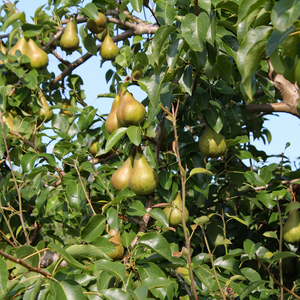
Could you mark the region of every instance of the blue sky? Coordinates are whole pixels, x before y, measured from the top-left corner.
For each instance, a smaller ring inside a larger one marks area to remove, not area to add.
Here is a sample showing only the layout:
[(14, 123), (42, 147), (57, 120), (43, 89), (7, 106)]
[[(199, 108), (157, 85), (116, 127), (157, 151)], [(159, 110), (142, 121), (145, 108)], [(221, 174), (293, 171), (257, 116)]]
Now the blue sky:
[[(264, 145), (262, 140), (257, 140), (252, 143), (258, 150), (263, 150), (269, 155), (273, 154), (278, 155), (285, 151), (285, 155), (289, 158), (292, 163), (293, 170), (297, 169), (299, 162), (297, 159), (300, 155), (300, 141), (299, 137), (300, 127), (300, 119), (294, 116), (284, 113), (279, 113), (274, 116), (269, 115), (265, 116), (268, 120), (263, 125), (268, 128), (272, 135), (272, 140), (270, 144)], [(101, 114), (105, 114), (109, 113), (113, 98), (99, 98), (98, 100), (96, 95), (109, 92), (109, 87), (106, 83), (105, 78), (106, 71), (111, 68), (114, 69), (109, 62), (105, 62), (101, 69), (100, 67), (100, 54), (91, 58), (82, 65), (74, 70), (74, 74), (80, 74), (84, 82), (84, 88), (86, 95), (86, 103), (97, 108)], [(25, 11), (27, 21), (30, 21), (30, 17), (38, 6), (47, 2), (46, 0), (30, 5), (28, 4), (34, 1), (20, 0), (17, 6), (20, 11)], [(57, 75), (59, 74), (59, 70), (55, 66), (56, 58), (49, 54), (49, 65), (48, 70), (53, 72)], [(130, 87), (129, 90), (134, 93), (135, 98), (140, 101), (145, 98), (145, 93), (141, 91), (138, 87)], [(62, 57), (72, 62), (80, 56), (80, 54), (76, 53), (71, 56), (66, 56), (65, 52), (58, 47), (56, 50)], [(269, 162), (280, 163), (280, 158), (271, 158)], [(289, 141), (290, 145), (286, 150), (285, 147)], [(91, 74), (91, 69), (94, 72)], [(84, 1), (87, 3), (91, 1)], [(99, 66), (98, 68), (94, 66)]]

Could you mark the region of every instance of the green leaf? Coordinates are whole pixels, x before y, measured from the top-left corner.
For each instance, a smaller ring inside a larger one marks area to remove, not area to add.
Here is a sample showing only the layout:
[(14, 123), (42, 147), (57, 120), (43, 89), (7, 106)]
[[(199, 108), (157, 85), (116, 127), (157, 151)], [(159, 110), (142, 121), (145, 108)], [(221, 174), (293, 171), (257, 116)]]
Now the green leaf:
[(82, 258), (87, 258), (102, 259), (107, 258), (107, 257), (104, 252), (103, 253), (100, 249), (93, 245), (72, 245), (66, 249), (67, 254), (68, 253), (75, 258), (79, 257)]
[(225, 213), (226, 216), (230, 218), (234, 219), (244, 225), (248, 227), (249, 225), (243, 220), (236, 216), (229, 215), (228, 213)]
[(290, 203), (289, 203), (286, 208), (285, 212), (286, 214), (292, 210), (298, 209), (297, 210), (300, 208), (300, 203), (298, 202), (294, 202), (294, 201)]
[(224, 257), (218, 257), (215, 261), (215, 265), (216, 267), (220, 267), (225, 269), (231, 272), (233, 275), (240, 274), (239, 261), (233, 258), (233, 257), (225, 259)]
[(278, 240), (278, 237), (276, 233), (272, 231), (266, 231), (268, 232), (264, 232), (263, 234), (265, 237), (274, 238)]
[(52, 295), (54, 299), (67, 300), (71, 299), (74, 300), (86, 300), (86, 298), (84, 295), (80, 284), (75, 281), (70, 279), (68, 279), (61, 281), (57, 281), (51, 280), (50, 283), (50, 287), (51, 295)]
[(141, 0), (129, 0), (130, 4), (131, 4), (133, 9), (139, 13), (141, 12), (143, 5), (143, 1)]
[(121, 127), (114, 131), (109, 137), (106, 143), (105, 149), (105, 153), (106, 153), (112, 149), (116, 143), (120, 141), (123, 137), (125, 134), (127, 130), (127, 127)]
[(179, 83), (183, 90), (190, 95), (192, 95), (193, 81), (193, 66), (190, 64), (184, 67), (183, 72), (178, 74), (179, 79)]
[(83, 207), (84, 207), (86, 203), (86, 199), (83, 188), (82, 188), (81, 184), (77, 183), (77, 184), (71, 181), (69, 181), (66, 188), (66, 195), (69, 202), (71, 206), (72, 207), (79, 211), (81, 211)]
[(172, 41), (167, 50), (167, 61), (168, 65), (171, 70), (174, 70), (176, 64), (181, 52), (183, 46), (185, 42), (184, 39), (177, 39), (173, 41)]
[(97, 111), (98, 110), (90, 106), (88, 106), (82, 109), (77, 125), (78, 123), (78, 127), (81, 131), (88, 128), (92, 123), (96, 114)]
[(214, 174), (208, 170), (204, 168), (202, 168), (198, 167), (200, 168), (195, 168), (190, 171), (190, 176), (193, 176), (195, 174), (205, 174), (213, 176)]
[(160, 94), (162, 86), (163, 81), (165, 76), (165, 73), (161, 72), (160, 74), (159, 72), (154, 74), (153, 74), (147, 84), (148, 97), (153, 107), (157, 107), (158, 101), (160, 98)]
[(248, 267), (241, 269), (241, 273), (251, 282), (257, 281), (261, 280), (261, 277), (259, 273), (253, 269)]
[(167, 39), (170, 34), (176, 30), (176, 27), (174, 26), (162, 25), (164, 26), (159, 27), (157, 31), (156, 31), (152, 41), (153, 53), (154, 60), (158, 65), (159, 63), (160, 54)]
[(206, 113), (206, 117), (207, 121), (210, 126), (216, 133), (220, 133), (223, 127), (223, 119), (224, 119), (222, 114), (219, 110), (215, 109), (208, 109)]
[(255, 186), (265, 186), (266, 184), (260, 176), (256, 173), (251, 171), (248, 171), (244, 173), (244, 175), (247, 181), (251, 184)]
[(85, 268), (85, 266), (80, 263), (71, 256), (66, 250), (55, 244), (51, 242), (48, 246), (49, 249), (53, 249), (54, 251), (59, 253), (70, 266), (76, 269), (84, 270)]
[(196, 225), (202, 225), (208, 222), (209, 220), (210, 219), (206, 216), (202, 216), (198, 218), (193, 221)]
[(207, 13), (203, 12), (201, 12), (198, 17), (194, 14), (187, 14), (184, 18), (182, 24), (182, 34), (188, 44), (193, 51), (203, 51), (204, 49), (205, 40), (206, 36), (209, 26), (209, 19)]
[(254, 2), (253, 0), (242, 0), (239, 6), (238, 15), (238, 19), (237, 24), (241, 23), (244, 19), (245, 19), (253, 12), (258, 8), (264, 7), (264, 6), (267, 1), (265, 0), (258, 0)]
[(117, 232), (119, 232), (120, 224), (120, 222), (118, 214), (118, 210), (113, 207), (110, 207), (107, 211), (107, 221), (110, 227), (111, 228), (112, 228)]
[(42, 33), (44, 26), (42, 25), (38, 25), (25, 23), (22, 27), (23, 32), (25, 37), (33, 37)]
[(0, 295), (4, 293), (5, 292), (8, 281), (9, 276), (8, 269), (6, 263), (3, 259), (4, 258), (0, 258), (0, 271), (1, 269), (0, 276)]
[(155, 2), (156, 4), (156, 9), (155, 13), (158, 20), (161, 25), (172, 25), (174, 21), (175, 17), (175, 5), (176, 1), (174, 0), (159, 0)]
[(86, 226), (82, 229), (81, 234), (81, 238), (86, 242), (91, 242), (101, 235), (103, 232), (106, 222), (106, 218), (102, 215), (96, 215), (91, 218)]
[(128, 293), (118, 288), (111, 288), (104, 290), (102, 290), (98, 291), (106, 298), (104, 299), (113, 300), (121, 300), (119, 299), (126, 300), (132, 300), (132, 299)]
[(258, 280), (260, 281), (256, 281), (249, 284), (251, 285), (248, 285), (246, 289), (245, 288), (240, 296), (240, 300), (244, 300), (249, 294), (260, 286), (268, 282), (269, 281), (263, 280)]
[(300, 256), (293, 252), (285, 251), (281, 252), (279, 252), (275, 253), (273, 257), (272, 258), (272, 262), (274, 262), (280, 259), (292, 257), (297, 257), (299, 258)]
[(24, 173), (28, 173), (32, 171), (33, 168), (35, 163), (39, 156), (36, 154), (32, 152), (29, 152), (23, 156), (21, 160), (21, 163), (22, 169)]
[(11, 25), (18, 20), (19, 20), (23, 23), (25, 23), (25, 14), (24, 12), (20, 13), (20, 12), (18, 13), (14, 13), (7, 18), (2, 26), (2, 31), (5, 32), (5, 31), (8, 27), (9, 26)]
[(282, 32), (286, 31), (289, 27), (293, 25), (294, 22), (296, 22), (300, 14), (300, 2), (296, 0), (281, 0), (277, 2), (276, 2), (271, 12), (271, 17), (272, 25), (278, 30)]
[(151, 249), (165, 258), (172, 261), (172, 253), (169, 244), (166, 239), (162, 236), (158, 234), (154, 233), (148, 233), (144, 235), (138, 240), (138, 245), (142, 245), (148, 247), (152, 248)]
[(163, 210), (162, 210), (158, 208), (155, 208), (150, 211), (150, 216), (155, 219), (163, 225), (163, 227), (169, 227), (169, 223), (166, 215)]
[(132, 55), (131, 48), (128, 46), (124, 46), (120, 51), (117, 57), (116, 58), (116, 62), (121, 66), (124, 68), (126, 68), (130, 66), (132, 62)]
[(261, 247), (262, 244), (260, 243), (256, 243), (256, 244), (252, 241), (248, 239), (246, 239), (243, 244), (245, 252), (246, 252), (249, 257), (249, 259), (252, 259), (257, 250)]
[(98, 17), (98, 11), (97, 6), (93, 3), (89, 3), (83, 8), (81, 8), (81, 11), (88, 17), (92, 19), (97, 19)]
[(126, 132), (131, 142), (137, 146), (139, 146), (141, 142), (141, 131), (139, 127), (135, 126), (130, 126), (127, 130)]
[(126, 213), (130, 216), (144, 216), (142, 215), (148, 214), (147, 213), (144, 206), (141, 201), (137, 200), (134, 200), (131, 204), (129, 208), (127, 209)]
[(134, 300), (142, 300), (147, 298), (148, 288), (147, 286), (140, 286), (134, 290), (127, 289), (127, 291), (131, 296)]
[(98, 260), (95, 262), (95, 266), (96, 270), (105, 270), (109, 274), (116, 277), (122, 279), (120, 280), (124, 281), (126, 274), (126, 267), (122, 263), (117, 261), (113, 262), (109, 260), (108, 260), (100, 259), (102, 260)]

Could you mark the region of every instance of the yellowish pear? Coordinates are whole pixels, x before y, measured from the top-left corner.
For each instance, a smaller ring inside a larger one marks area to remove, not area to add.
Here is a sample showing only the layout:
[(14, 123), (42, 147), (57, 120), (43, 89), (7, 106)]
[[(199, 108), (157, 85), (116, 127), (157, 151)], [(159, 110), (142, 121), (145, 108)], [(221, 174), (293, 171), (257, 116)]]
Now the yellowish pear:
[(144, 105), (142, 104), (133, 97), (132, 94), (127, 91), (121, 91), (120, 96), (120, 104), (117, 111), (117, 118), (121, 128), (121, 126), (126, 126), (137, 125), (142, 122), (145, 116), (146, 112)]
[(105, 125), (107, 131), (110, 135), (112, 133), (119, 128), (120, 128), (117, 117), (117, 110), (120, 104), (120, 97), (121, 96), (117, 95), (114, 100), (112, 104), (111, 110), (106, 120)]
[(78, 48), (79, 44), (79, 40), (76, 29), (76, 26), (74, 22), (70, 20), (67, 24), (65, 28), (64, 32), (61, 37), (60, 42), (60, 46), (63, 50), (68, 51), (74, 51)]
[(114, 229), (110, 229), (108, 233), (108, 235), (109, 235), (113, 236), (109, 239), (109, 241), (116, 249), (116, 250), (107, 254), (106, 255), (112, 259), (115, 260), (119, 260), (123, 259), (124, 253), (124, 248), (122, 244), (119, 231), (118, 235)]
[(176, 198), (172, 201), (172, 206), (170, 207), (166, 207), (164, 210), (165, 214), (166, 213), (169, 223), (170, 226), (172, 227), (176, 227), (182, 224), (182, 213), (184, 214), (184, 218), (186, 223), (189, 217), (189, 212), (185, 206), (183, 210), (182, 207), (182, 199), (180, 193), (178, 193)]
[(10, 130), (13, 130), (14, 126), (14, 118), (11, 113), (7, 112), (4, 112), (1, 117), (2, 117), (2, 122), (5, 123)]
[(154, 192), (158, 185), (158, 175), (154, 169), (150, 166), (146, 159), (142, 154), (138, 153), (135, 156), (134, 160), (133, 167), (129, 180), (129, 187), (132, 191), (138, 195), (145, 195), (150, 194)]
[(89, 152), (90, 152), (92, 156), (96, 156), (96, 155), (98, 151), (98, 145), (99, 143), (98, 139), (94, 140), (89, 146)]
[(227, 147), (227, 145), (226, 140), (222, 134), (218, 133), (215, 132), (212, 128), (207, 125), (204, 133), (199, 140), (199, 147), (202, 154), (208, 157), (212, 158), (216, 158), (224, 155), (226, 151)]
[(108, 33), (105, 37), (100, 49), (100, 53), (101, 57), (105, 60), (112, 60), (117, 56), (118, 52), (119, 51), (117, 46), (113, 41), (109, 34)]
[(96, 20), (94, 19), (88, 19), (87, 24), (87, 28), (93, 33), (101, 33), (105, 29), (107, 24), (106, 17), (103, 13), (99, 12), (98, 11), (98, 16)]
[[(1, 39), (0, 42), (0, 50), (3, 54), (7, 54), (7, 49), (3, 44)], [(0, 60), (0, 64), (3, 64), (5, 62), (2, 60)]]
[(129, 186), (129, 182), (130, 176), (132, 172), (133, 166), (133, 158), (134, 157), (130, 156), (119, 169), (114, 172), (111, 178), (111, 183), (114, 188), (119, 191), (120, 191), (124, 188)]
[(283, 238), (287, 243), (294, 244), (300, 243), (300, 216), (298, 210), (291, 210), (289, 213), (288, 219), (283, 228)]
[[(13, 57), (18, 49), (22, 55), (25, 55), (27, 51), (27, 42), (25, 38), (26, 37), (21, 37), (14, 46), (8, 51), (8, 55), (12, 55)], [(12, 59), (8, 56), (8, 61), (12, 63), (13, 61), (14, 63), (14, 59)]]
[(42, 69), (47, 67), (48, 63), (48, 58), (47, 53), (37, 46), (37, 44), (31, 39), (30, 38), (27, 44), (27, 49), (25, 54), (30, 58), (30, 63), (27, 63), (26, 66), (30, 69), (38, 69), (36, 70)]
[(41, 122), (47, 122), (51, 120), (53, 115), (53, 111), (51, 110), (46, 98), (42, 91), (40, 89), (38, 97), (39, 104), (40, 102), (41, 107), (39, 110), (39, 116), (38, 121)]
[(69, 100), (65, 100), (62, 104), (62, 108), (60, 112), (61, 113), (66, 115), (70, 117), (74, 116), (73, 115), (72, 112), (65, 108), (71, 108), (71, 105)]

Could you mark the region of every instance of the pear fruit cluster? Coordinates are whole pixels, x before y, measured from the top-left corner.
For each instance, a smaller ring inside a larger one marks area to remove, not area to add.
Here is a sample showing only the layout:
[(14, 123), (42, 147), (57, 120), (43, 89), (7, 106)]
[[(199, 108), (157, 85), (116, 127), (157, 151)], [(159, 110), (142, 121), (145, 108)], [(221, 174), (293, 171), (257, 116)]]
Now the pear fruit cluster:
[(199, 140), (199, 147), (202, 154), (210, 158), (216, 158), (224, 155), (226, 151), (227, 147), (226, 139), (225, 138), (222, 134), (218, 133), (215, 132), (212, 128), (207, 125), (204, 133)]
[(116, 130), (121, 127), (128, 127), (132, 125), (137, 125), (142, 122), (145, 116), (146, 112), (144, 105), (142, 104), (133, 97), (132, 94), (127, 91), (121, 91), (120, 94), (116, 96), (112, 104), (111, 110), (106, 120), (105, 127), (109, 134), (113, 133)]
[(75, 23), (71, 20), (67, 22), (67, 24), (63, 33), (60, 40), (60, 46), (63, 50), (72, 52), (76, 50), (78, 48), (79, 44), (79, 39), (78, 37)]
[(300, 215), (298, 210), (291, 210), (289, 213), (288, 219), (283, 228), (283, 238), (287, 243), (294, 244), (300, 243)]
[[(8, 52), (8, 55), (14, 56), (15, 55), (17, 50), (19, 50), (20, 51), (22, 55), (26, 55), (30, 58), (30, 62), (25, 64), (28, 69), (35, 69), (37, 70), (45, 68), (48, 66), (48, 58), (47, 53), (40, 48), (39, 47), (32, 39), (29, 39), (27, 43), (25, 37), (21, 37), (17, 42)], [(13, 62), (14, 60), (8, 56), (8, 58), (9, 62)]]
[(165, 208), (164, 211), (166, 213), (169, 223), (170, 226), (172, 227), (176, 227), (182, 224), (182, 214), (184, 214), (184, 218), (186, 223), (189, 217), (189, 212), (185, 206), (183, 210), (182, 201), (182, 199), (180, 193), (178, 193), (176, 197), (172, 202), (172, 206), (168, 207)]
[(109, 240), (109, 242), (117, 249), (107, 254), (106, 255), (112, 259), (115, 260), (120, 260), (123, 258), (124, 254), (124, 248), (121, 242), (120, 233), (119, 231), (118, 235), (114, 229), (110, 229), (107, 234), (112, 236)]
[(119, 169), (115, 171), (111, 178), (111, 183), (114, 188), (119, 191), (128, 186), (135, 194), (140, 195), (145, 195), (150, 194), (154, 192), (158, 185), (158, 175), (154, 169), (150, 166), (145, 157), (141, 154), (137, 153), (134, 158), (129, 157)]

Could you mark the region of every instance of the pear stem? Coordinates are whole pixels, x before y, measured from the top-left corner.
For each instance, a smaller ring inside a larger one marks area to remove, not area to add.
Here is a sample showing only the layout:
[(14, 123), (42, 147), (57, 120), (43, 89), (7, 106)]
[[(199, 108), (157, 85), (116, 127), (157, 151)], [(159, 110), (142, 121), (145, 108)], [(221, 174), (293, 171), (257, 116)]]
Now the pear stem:
[(175, 141), (173, 143), (173, 151), (177, 159), (181, 177), (182, 195), (182, 209), (181, 213), (183, 230), (185, 238), (186, 247), (188, 251), (188, 257), (187, 262), (188, 260), (189, 273), (191, 284), (192, 289), (195, 300), (198, 300), (198, 298), (194, 280), (192, 265), (190, 241), (187, 230), (186, 225), (184, 213), (185, 201), (185, 190), (186, 176), (186, 172), (182, 166), (179, 152), (178, 139), (176, 120), (177, 115), (180, 102), (179, 103), (179, 99), (177, 103), (176, 109), (174, 109), (174, 105), (172, 103), (172, 117)]
[[(278, 200), (278, 193), (276, 196), (276, 203), (278, 211), (279, 218), (280, 224), (280, 229), (279, 246), (279, 253), (282, 252), (283, 233), (283, 219), (282, 221), (280, 206)], [(280, 257), (279, 262), (280, 280), (281, 285), (280, 290), (280, 300), (284, 300), (283, 299), (284, 290), (282, 286), (283, 286), (283, 273), (282, 264), (282, 260)]]

